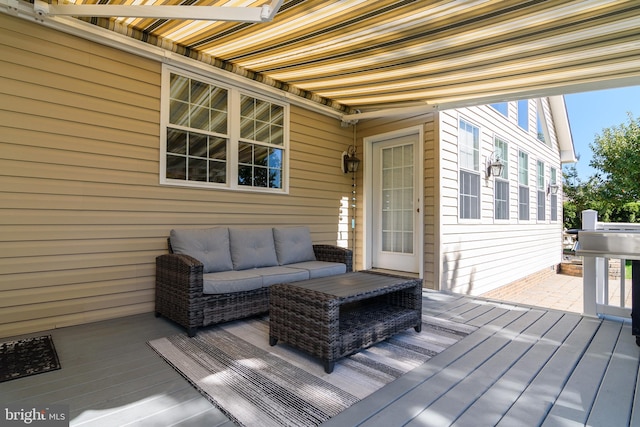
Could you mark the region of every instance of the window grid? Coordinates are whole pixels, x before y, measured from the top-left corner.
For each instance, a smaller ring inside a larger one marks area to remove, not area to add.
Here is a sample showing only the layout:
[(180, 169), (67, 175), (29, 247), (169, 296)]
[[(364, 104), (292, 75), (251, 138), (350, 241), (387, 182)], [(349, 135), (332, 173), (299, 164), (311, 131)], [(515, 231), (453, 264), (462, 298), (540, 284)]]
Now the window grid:
[[(551, 221), (558, 221), (558, 195), (552, 193), (550, 199), (550, 217)], [(557, 171), (555, 168), (551, 168), (551, 176), (550, 185), (557, 185)]]
[(278, 189), (282, 187), (282, 163), (283, 149), (274, 146), (284, 146), (284, 107), (245, 95), (241, 95), (240, 132), (240, 141), (238, 145), (238, 185), (246, 186)]
[(383, 251), (409, 254), (414, 252), (413, 244), (414, 240), (414, 170), (413, 166), (414, 162), (413, 144), (408, 144), (382, 149), (382, 193), (383, 197), (382, 214), (382, 247)]
[(546, 219), (546, 202), (545, 179), (544, 175), (545, 167), (544, 162), (538, 160), (537, 163), (537, 220), (542, 221)]
[[(167, 106), (168, 110), (163, 178), (175, 182), (210, 184), (227, 188), (246, 188), (265, 189), (281, 191), (283, 187), (286, 132), (285, 106), (243, 94), (237, 89), (219, 87), (215, 84), (170, 71)], [(230, 176), (238, 178), (235, 184), (229, 181)], [(230, 128), (240, 126), (234, 134)], [(235, 164), (228, 163), (237, 158)]]
[(494, 140), (494, 149), (496, 154), (501, 160), (503, 164), (503, 168), (501, 174), (495, 177), (494, 186), (494, 219), (509, 219), (509, 193), (508, 170), (508, 146), (507, 142), (497, 137)]
[(459, 184), (459, 215), (461, 219), (480, 219), (480, 193), (479, 152), (479, 128), (461, 119), (459, 122), (459, 157), (460, 161)]
[(529, 190), (528, 154), (519, 150), (518, 175), (519, 188), (518, 191), (518, 216), (519, 220), (529, 220), (530, 216), (529, 197)]
[(495, 192), (494, 201), (494, 218), (496, 219), (505, 220), (509, 219), (509, 185), (508, 181), (500, 180), (496, 180), (495, 185), (494, 194)]

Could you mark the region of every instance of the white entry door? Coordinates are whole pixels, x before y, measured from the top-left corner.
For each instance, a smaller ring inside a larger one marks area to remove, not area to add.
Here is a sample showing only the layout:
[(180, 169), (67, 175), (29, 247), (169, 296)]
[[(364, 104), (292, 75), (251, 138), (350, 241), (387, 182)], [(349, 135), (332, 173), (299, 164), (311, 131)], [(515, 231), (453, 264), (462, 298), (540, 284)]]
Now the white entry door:
[(372, 234), (372, 267), (418, 273), (420, 260), (418, 244), (421, 240), (417, 234), (420, 215), (420, 201), (418, 197), (418, 171), (420, 155), (417, 151), (419, 144), (419, 134), (411, 134), (373, 142), (372, 157)]

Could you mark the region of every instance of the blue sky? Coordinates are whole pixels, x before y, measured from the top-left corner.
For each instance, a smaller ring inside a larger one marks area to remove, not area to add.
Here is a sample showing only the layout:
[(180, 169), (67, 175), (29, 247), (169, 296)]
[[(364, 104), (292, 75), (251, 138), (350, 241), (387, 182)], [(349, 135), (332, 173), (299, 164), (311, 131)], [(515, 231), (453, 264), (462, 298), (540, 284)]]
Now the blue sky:
[(581, 158), (576, 165), (579, 177), (582, 181), (586, 181), (596, 171), (588, 166), (593, 154), (588, 145), (593, 142), (597, 134), (601, 135), (603, 129), (628, 122), (627, 112), (631, 112), (634, 118), (640, 117), (640, 86), (624, 88), (589, 92), (565, 95), (565, 99), (575, 150)]

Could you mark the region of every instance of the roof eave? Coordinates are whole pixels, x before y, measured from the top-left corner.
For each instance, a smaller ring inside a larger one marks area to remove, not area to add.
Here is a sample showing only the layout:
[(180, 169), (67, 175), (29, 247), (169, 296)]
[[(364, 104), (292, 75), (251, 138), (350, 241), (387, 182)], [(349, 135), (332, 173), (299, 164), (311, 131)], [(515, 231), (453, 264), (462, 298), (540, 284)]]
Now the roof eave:
[(577, 162), (573, 140), (566, 105), (564, 100), (564, 96), (549, 96), (549, 103), (557, 138), (561, 164)]

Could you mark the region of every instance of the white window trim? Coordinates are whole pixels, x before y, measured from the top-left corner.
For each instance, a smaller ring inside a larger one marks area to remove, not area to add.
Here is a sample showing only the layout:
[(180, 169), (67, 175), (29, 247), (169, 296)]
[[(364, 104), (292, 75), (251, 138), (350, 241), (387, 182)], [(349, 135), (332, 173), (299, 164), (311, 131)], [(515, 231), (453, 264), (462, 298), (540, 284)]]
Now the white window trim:
[[(517, 160), (517, 189), (518, 187), (517, 195), (518, 193), (517, 202), (517, 219), (518, 223), (531, 223), (535, 221), (532, 217), (532, 203), (531, 201), (532, 197), (532, 193), (535, 193), (537, 197), (537, 193), (531, 191), (532, 186), (531, 179), (531, 157), (530, 153), (522, 149), (518, 149)], [(519, 190), (521, 186), (529, 188), (528, 207), (528, 220), (520, 219), (520, 192)], [(527, 154), (527, 179), (528, 183), (524, 185), (520, 183), (520, 152)], [(536, 206), (537, 204), (537, 198), (536, 199)]]
[[(546, 186), (547, 181), (546, 176), (546, 163), (542, 160), (538, 159), (536, 162), (536, 221), (539, 223), (548, 223), (547, 215), (548, 205), (547, 201)], [(540, 212), (539, 213), (538, 197), (540, 192), (544, 193), (543, 194), (544, 206), (544, 218), (540, 220), (539, 216)], [(542, 166), (542, 187), (540, 187), (540, 178), (538, 166), (540, 163)]]
[[(457, 221), (461, 224), (481, 224), (483, 221), (483, 214), (482, 210), (483, 196), (482, 180), (483, 180), (482, 170), (483, 166), (482, 151), (482, 128), (475, 122), (459, 114), (457, 115), (456, 126), (457, 135), (456, 137), (457, 145), (456, 145), (458, 157), (457, 174), (457, 190)], [(460, 172), (463, 171), (479, 174), (480, 184), (478, 199), (479, 218), (461, 218), (460, 191)], [(461, 167), (460, 156), (460, 121), (462, 120), (478, 129), (478, 170), (476, 171)]]
[[(511, 206), (513, 197), (511, 193), (512, 191), (511, 180), (509, 174), (509, 165), (511, 164), (509, 157), (511, 150), (511, 144), (508, 139), (498, 134), (494, 134), (492, 141), (492, 151), (496, 151), (495, 144), (497, 139), (501, 141), (506, 145), (507, 151), (507, 158), (502, 160), (506, 161), (505, 166), (505, 172), (508, 178), (497, 177), (493, 177), (494, 181), (493, 190), (493, 219), (494, 223), (507, 224), (511, 222), (512, 218)], [(504, 219), (496, 219), (495, 207), (496, 187), (495, 182), (499, 180), (501, 182), (507, 182), (509, 190), (508, 195), (509, 199), (507, 204), (508, 214), (508, 218)]]
[[(289, 194), (290, 148), (290, 104), (279, 99), (274, 98), (243, 87), (226, 82), (214, 75), (207, 75), (196, 73), (177, 67), (163, 64), (161, 80), (160, 135), (159, 183), (162, 185), (215, 190), (229, 190), (233, 191), (274, 194)], [(190, 78), (208, 83), (227, 90), (229, 94), (229, 142), (227, 164), (227, 183), (223, 184), (195, 181), (185, 181), (166, 178), (166, 149), (167, 129), (169, 121), (170, 76), (171, 72)], [(282, 106), (284, 111), (284, 130), (282, 150), (283, 150), (282, 187), (278, 189), (238, 185), (238, 146), (240, 127), (240, 94), (246, 95)]]
[[(558, 223), (560, 215), (560, 209), (558, 209), (558, 199), (559, 201), (558, 193), (554, 194), (549, 194), (549, 223)], [(554, 185), (558, 185), (558, 169), (554, 167), (550, 166), (549, 186)], [(553, 206), (555, 206), (556, 215), (556, 219), (553, 219)], [(556, 200), (555, 204), (551, 203), (555, 195)], [(555, 171), (555, 180), (553, 175), (552, 171)]]

